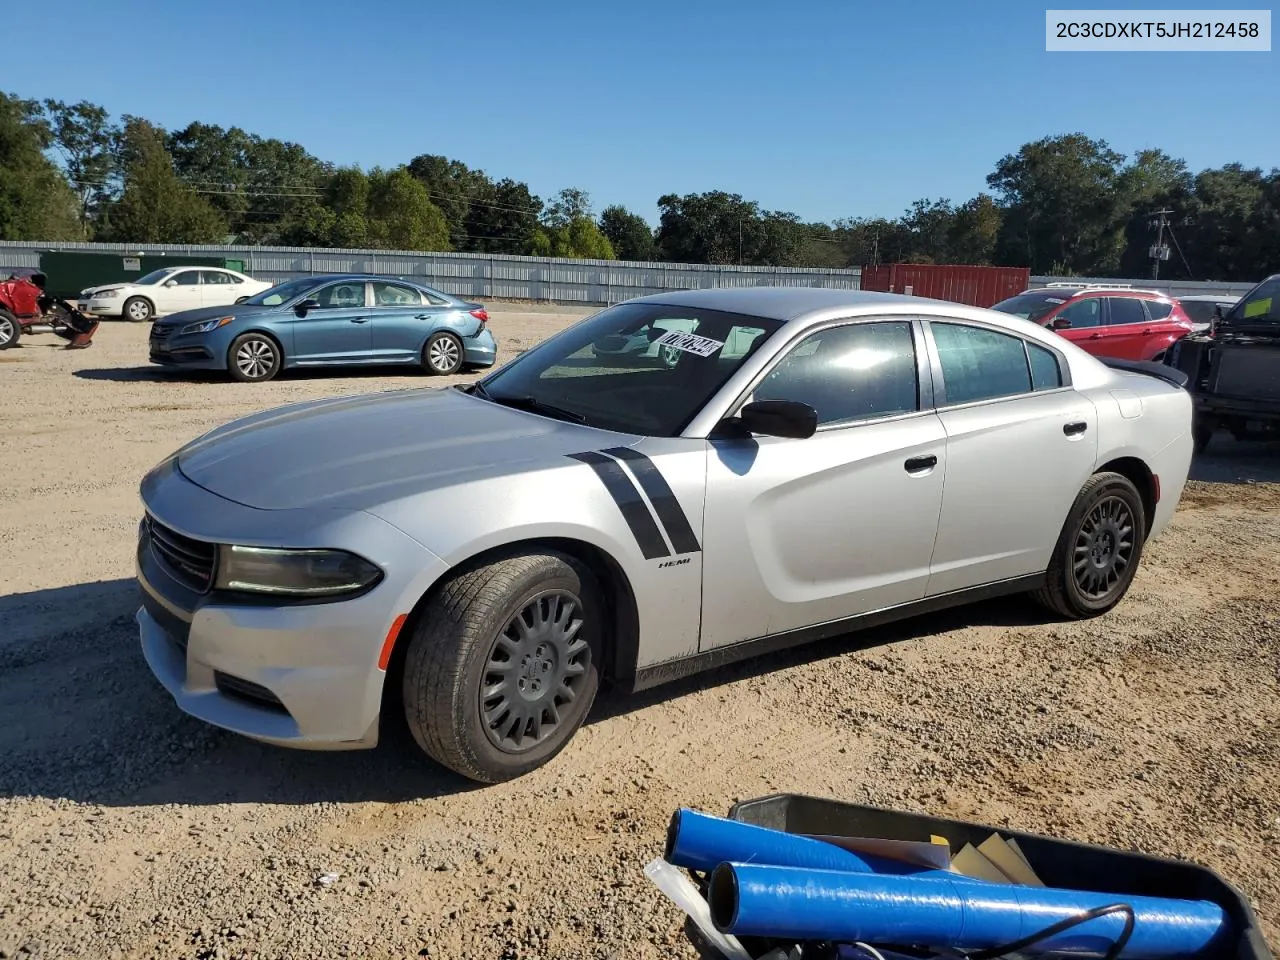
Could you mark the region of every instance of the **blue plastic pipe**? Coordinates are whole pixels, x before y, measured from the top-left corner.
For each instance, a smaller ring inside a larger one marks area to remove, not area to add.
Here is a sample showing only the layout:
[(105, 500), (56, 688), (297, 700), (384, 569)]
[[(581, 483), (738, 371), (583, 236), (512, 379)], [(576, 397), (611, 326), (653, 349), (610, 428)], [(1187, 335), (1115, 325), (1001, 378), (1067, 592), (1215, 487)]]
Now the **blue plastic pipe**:
[(679, 809), (673, 816), (668, 829), (665, 859), (675, 866), (709, 872), (722, 862), (750, 863), (867, 873), (938, 875), (970, 882), (984, 882), (952, 873), (881, 857), (856, 854), (832, 843), (702, 813), (688, 809)]
[[(1121, 902), (1133, 908), (1136, 923), (1120, 960), (1163, 960), (1201, 956), (1219, 946), (1230, 931), (1228, 919), (1219, 905), (1208, 902), (998, 884), (957, 882), (949, 877), (895, 876), (765, 865), (726, 863), (714, 868), (707, 893), (713, 921), (719, 931), (739, 936), (775, 937), (790, 940), (865, 941), (967, 951), (999, 947), (1091, 909)], [(1057, 953), (1085, 957), (1103, 957), (1122, 933), (1126, 915), (1119, 913), (1095, 918), (1018, 952), (1023, 953)]]

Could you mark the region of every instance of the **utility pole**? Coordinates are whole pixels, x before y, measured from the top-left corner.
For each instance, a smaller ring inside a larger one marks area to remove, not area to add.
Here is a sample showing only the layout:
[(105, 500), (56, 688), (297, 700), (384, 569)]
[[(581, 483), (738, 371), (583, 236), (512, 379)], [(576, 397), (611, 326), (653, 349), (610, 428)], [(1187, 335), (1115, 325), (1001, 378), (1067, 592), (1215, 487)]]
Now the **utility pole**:
[(1163, 209), (1150, 214), (1157, 220), (1149, 221), (1149, 227), (1156, 229), (1157, 233), (1156, 244), (1149, 249), (1149, 255), (1153, 262), (1152, 273), (1153, 280), (1158, 280), (1160, 261), (1169, 259), (1169, 250), (1164, 244), (1164, 232), (1167, 226), (1171, 228), (1167, 218), (1174, 211), (1167, 209)]

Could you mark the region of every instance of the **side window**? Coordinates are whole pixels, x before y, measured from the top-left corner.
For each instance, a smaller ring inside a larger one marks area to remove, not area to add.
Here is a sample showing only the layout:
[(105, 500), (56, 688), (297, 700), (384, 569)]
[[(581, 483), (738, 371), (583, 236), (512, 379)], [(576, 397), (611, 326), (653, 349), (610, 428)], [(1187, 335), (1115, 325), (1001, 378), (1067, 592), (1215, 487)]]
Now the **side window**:
[(1129, 297), (1108, 297), (1110, 310), (1109, 325), (1113, 326), (1133, 324), (1140, 324), (1148, 322), (1141, 300)]
[(413, 289), (397, 284), (382, 282), (374, 282), (372, 286), (375, 305), (382, 306), (421, 305), (423, 301), (421, 295)]
[(1032, 391), (1032, 381), (1024, 341), (1018, 337), (974, 326), (932, 321), (931, 327), (939, 355), (945, 387), (946, 402), (950, 405), (1011, 396)]
[(220, 271), (210, 270), (201, 271), (203, 283), (211, 285), (228, 285), (232, 282), (230, 275)]
[(1026, 346), (1030, 363), (1033, 390), (1044, 390), (1055, 389), (1062, 386), (1062, 375), (1058, 358), (1050, 349), (1028, 342)]
[(1070, 329), (1076, 329), (1094, 327), (1101, 325), (1101, 299), (1096, 297), (1089, 297), (1068, 305), (1058, 313), (1057, 317), (1066, 318), (1070, 323)]
[(172, 279), (175, 280), (177, 285), (182, 286), (198, 285), (200, 282), (200, 271), (194, 270), (188, 270), (186, 271), (181, 271), (175, 274)]
[(819, 425), (837, 424), (917, 411), (919, 407), (915, 349), (910, 322), (885, 321), (847, 325), (821, 331), (804, 339), (781, 360), (754, 391), (753, 400), (781, 399), (805, 402), (817, 410)]
[(362, 281), (333, 284), (325, 288), (318, 293), (317, 298), (322, 308), (345, 308), (360, 307), (365, 305), (365, 286)]
[[(1153, 321), (1165, 319), (1171, 314), (1174, 304), (1170, 301), (1148, 300), (1144, 301), (1147, 312)], [(1209, 304), (1211, 313), (1213, 304)]]

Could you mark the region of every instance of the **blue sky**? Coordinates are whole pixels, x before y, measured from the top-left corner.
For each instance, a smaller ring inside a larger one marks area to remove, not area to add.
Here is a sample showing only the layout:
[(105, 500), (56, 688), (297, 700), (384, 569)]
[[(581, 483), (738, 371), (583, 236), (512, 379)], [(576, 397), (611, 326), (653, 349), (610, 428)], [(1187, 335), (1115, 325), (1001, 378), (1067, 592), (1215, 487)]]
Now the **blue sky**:
[[(1156, 145), (1185, 160), (1193, 170), (1234, 161), (1267, 169), (1280, 164), (1280, 129), (1269, 116), (1280, 81), (1277, 53), (1046, 53), (1044, 4), (998, 0), (979, 3), (932, 2), (651, 0), (645, 4), (462, 2), (263, 0), (256, 4), (156, 3), (145, 0), (66, 0), (46, 7), (21, 3), (6, 12), (5, 35), (34, 41), (7, 44), (1, 89), (27, 97), (98, 101), (115, 114), (136, 113), (172, 129), (196, 119), (298, 142), (321, 158), (345, 164), (394, 166), (420, 153), (446, 154), (492, 175), (526, 181), (544, 200), (564, 185), (587, 189), (597, 210), (618, 201), (654, 222), (659, 195), (723, 189), (812, 220), (899, 214), (917, 197), (966, 199), (979, 192), (998, 158), (1041, 136), (1080, 130), (1125, 153)], [(1078, 7), (1127, 9), (1093, 1)]]

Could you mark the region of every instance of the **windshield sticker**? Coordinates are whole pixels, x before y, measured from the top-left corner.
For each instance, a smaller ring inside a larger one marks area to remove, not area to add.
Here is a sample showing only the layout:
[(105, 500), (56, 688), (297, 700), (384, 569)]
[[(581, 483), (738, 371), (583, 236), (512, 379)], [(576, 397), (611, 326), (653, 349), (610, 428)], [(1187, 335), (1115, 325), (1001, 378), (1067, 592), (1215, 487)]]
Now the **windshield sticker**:
[(724, 342), (698, 336), (694, 334), (675, 331), (670, 331), (657, 338), (655, 343), (662, 346), (666, 346), (702, 357), (709, 357), (724, 347)]
[(1066, 302), (1065, 300), (1056, 298), (1048, 297), (1045, 302), (1055, 304), (1060, 304)]
[(1243, 312), (1244, 317), (1249, 318), (1260, 316), (1265, 316), (1270, 313), (1272, 302), (1272, 298), (1260, 299), (1245, 305)]

